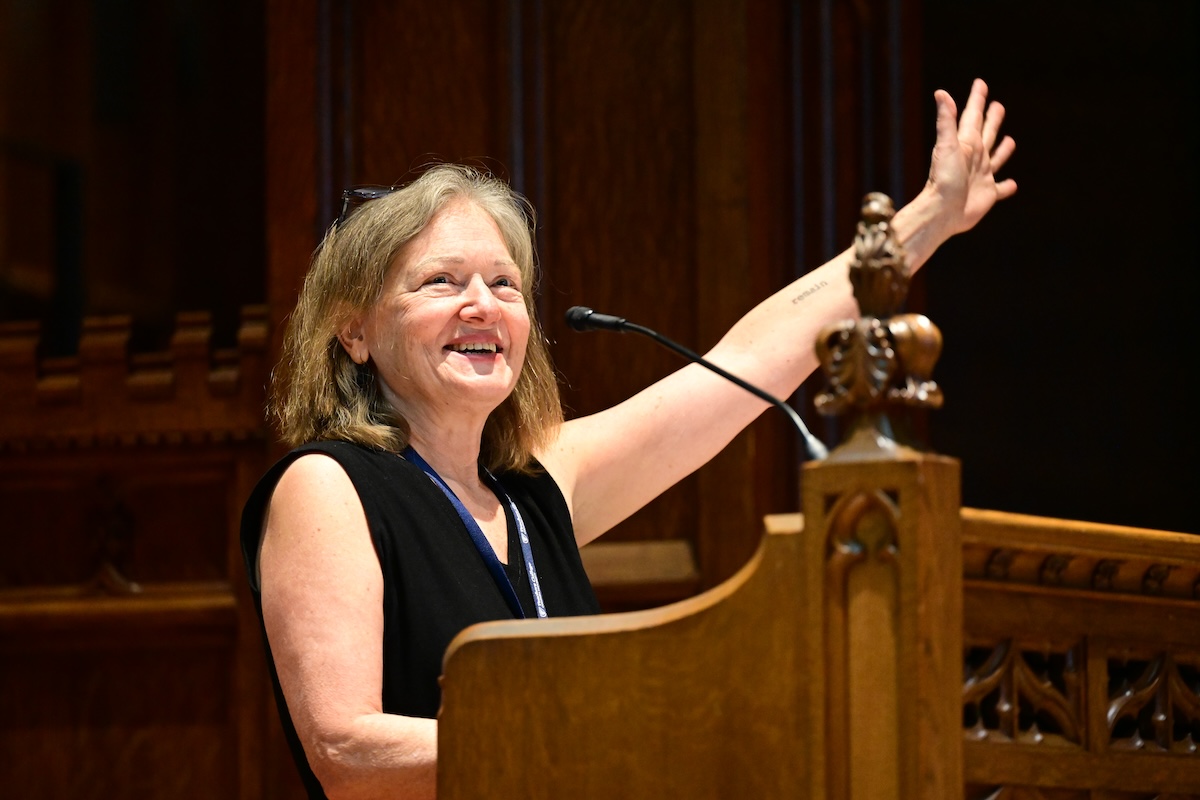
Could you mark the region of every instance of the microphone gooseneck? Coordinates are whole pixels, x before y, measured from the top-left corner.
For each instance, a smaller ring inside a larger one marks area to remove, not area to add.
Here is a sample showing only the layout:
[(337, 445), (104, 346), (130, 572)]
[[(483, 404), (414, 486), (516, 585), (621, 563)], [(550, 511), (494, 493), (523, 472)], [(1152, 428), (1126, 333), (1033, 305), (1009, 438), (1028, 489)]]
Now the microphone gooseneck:
[(812, 459), (821, 460), (827, 457), (828, 451), (825, 445), (810, 432), (800, 416), (790, 405), (757, 387), (715, 365), (694, 352), (650, 329), (630, 322), (623, 318), (594, 312), (590, 307), (574, 306), (566, 311), (566, 321), (573, 330), (580, 331), (599, 330), (630, 331), (647, 336), (668, 349), (708, 369), (783, 411), (787, 414), (801, 435)]

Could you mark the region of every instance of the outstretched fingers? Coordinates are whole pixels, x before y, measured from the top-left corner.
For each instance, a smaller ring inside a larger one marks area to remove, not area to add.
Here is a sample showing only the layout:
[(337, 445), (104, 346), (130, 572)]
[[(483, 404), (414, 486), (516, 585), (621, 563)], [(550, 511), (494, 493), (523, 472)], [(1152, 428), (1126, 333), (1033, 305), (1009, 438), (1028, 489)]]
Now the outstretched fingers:
[(952, 148), (957, 146), (958, 129), (957, 112), (956, 104), (952, 97), (947, 91), (940, 89), (934, 92), (937, 111), (936, 124), (936, 145), (940, 148)]
[(1000, 103), (994, 101), (988, 105), (986, 115), (984, 119), (982, 134), (983, 143), (988, 152), (992, 151), (998, 137), (1005, 115), (1005, 107)]
[(991, 167), (993, 172), (998, 171), (1009, 159), (1015, 150), (1016, 144), (1011, 136), (1005, 136), (992, 152), (990, 161)]
[(1002, 200), (1007, 199), (1016, 193), (1017, 189), (1017, 185), (1014, 179), (1009, 178), (995, 184), (996, 200)]
[(996, 181), (995, 172), (1005, 165), (1015, 150), (1015, 141), (1000, 132), (1006, 113), (1003, 104), (988, 101), (988, 86), (982, 79), (976, 79), (961, 114), (957, 116), (956, 103), (945, 90), (936, 90), (937, 114), (937, 140), (931, 160), (928, 186), (936, 192), (943, 206), (945, 227), (953, 233), (971, 229), (996, 202), (1013, 195), (1017, 190), (1016, 182), (1011, 179)]
[(973, 131), (981, 133), (984, 129), (984, 111), (986, 104), (988, 89), (986, 83), (981, 79), (976, 78), (973, 83), (971, 91), (959, 122), (959, 133), (968, 134)]

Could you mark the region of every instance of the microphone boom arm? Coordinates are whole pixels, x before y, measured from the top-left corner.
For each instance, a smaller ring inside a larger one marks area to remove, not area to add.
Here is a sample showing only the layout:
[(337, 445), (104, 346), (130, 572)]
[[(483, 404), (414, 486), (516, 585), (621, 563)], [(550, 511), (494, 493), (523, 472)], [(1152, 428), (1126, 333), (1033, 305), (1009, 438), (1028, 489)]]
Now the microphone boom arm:
[(650, 329), (630, 322), (623, 318), (605, 314), (598, 314), (588, 307), (574, 306), (566, 312), (566, 321), (571, 328), (578, 331), (596, 330), (633, 331), (649, 337), (664, 347), (708, 369), (786, 413), (800, 433), (812, 458), (818, 460), (826, 458), (829, 452), (824, 444), (810, 432), (800, 416), (790, 405), (710, 362), (694, 352)]
[(815, 460), (823, 460), (829, 454), (826, 446), (810, 432), (798, 412), (787, 403), (721, 368), (694, 352), (650, 329), (624, 320), (620, 330), (631, 330), (649, 337), (664, 347), (690, 360), (703, 366), (752, 394), (785, 412), (801, 434), (810, 453)]

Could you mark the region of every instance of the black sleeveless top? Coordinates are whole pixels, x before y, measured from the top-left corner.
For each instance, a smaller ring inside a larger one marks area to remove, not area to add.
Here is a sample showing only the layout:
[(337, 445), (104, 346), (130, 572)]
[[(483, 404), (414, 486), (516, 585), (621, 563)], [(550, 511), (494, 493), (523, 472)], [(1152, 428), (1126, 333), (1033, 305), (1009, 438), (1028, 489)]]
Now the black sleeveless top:
[[(453, 637), (473, 623), (513, 618), (510, 609), (451, 502), (421, 469), (392, 453), (345, 442), (317, 442), (298, 447), (274, 465), (258, 483), (244, 509), (241, 526), (242, 550), (260, 622), (262, 616), (257, 557), (265, 511), (279, 477), (298, 456), (318, 452), (334, 458), (348, 474), (362, 503), (371, 536), (381, 566), (384, 587), (383, 676), (382, 709), (386, 713), (435, 718), (440, 704), (439, 679), (444, 651)], [(528, 534), (544, 601), (550, 617), (596, 613), (600, 610), (580, 559), (566, 502), (553, 478), (539, 468), (535, 477), (506, 472), (495, 476), (521, 512)], [(325, 797), (305, 758), (281, 692), (264, 629), (268, 662), (285, 734), (311, 797)], [(503, 503), (508, 520), (510, 557), (507, 570), (527, 617), (537, 616), (510, 510)]]

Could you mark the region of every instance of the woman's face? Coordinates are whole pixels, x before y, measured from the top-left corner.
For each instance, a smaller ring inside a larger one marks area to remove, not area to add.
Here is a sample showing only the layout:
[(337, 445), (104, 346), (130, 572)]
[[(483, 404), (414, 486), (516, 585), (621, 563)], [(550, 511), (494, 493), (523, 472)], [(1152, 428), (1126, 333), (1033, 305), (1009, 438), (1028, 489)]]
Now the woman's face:
[(427, 416), (474, 411), (489, 414), (513, 391), (523, 363), (530, 328), (519, 268), (511, 258), (499, 230), (490, 215), (468, 200), (456, 200), (439, 212), (425, 229), (401, 250), (389, 270), (381, 296), (355, 332), (351, 325), (343, 335), (343, 346), (360, 362), (369, 354), (388, 401), (411, 422)]

